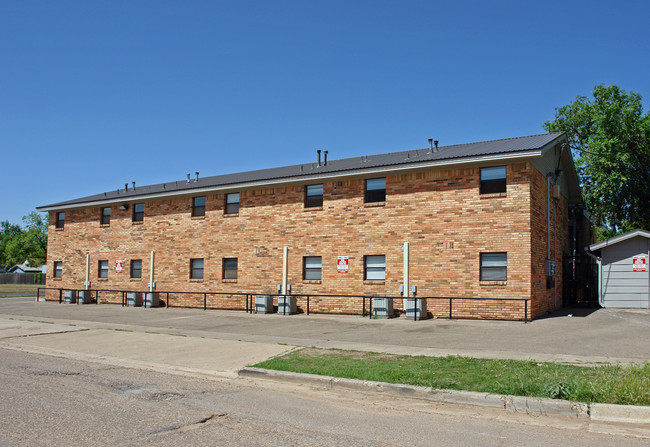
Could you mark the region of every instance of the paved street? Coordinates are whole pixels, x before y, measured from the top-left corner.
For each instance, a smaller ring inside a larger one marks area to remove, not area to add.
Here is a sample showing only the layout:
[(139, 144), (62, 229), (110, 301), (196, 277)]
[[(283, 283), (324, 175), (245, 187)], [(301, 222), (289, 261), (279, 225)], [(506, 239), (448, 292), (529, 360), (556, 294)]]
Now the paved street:
[(210, 380), (0, 349), (0, 446), (186, 446), (190, 445), (239, 446), (436, 446), (469, 445), (492, 446), (649, 446), (649, 440), (597, 432), (619, 430), (620, 427), (588, 423), (584, 420), (503, 412), (498, 410), (385, 397), (351, 392), (337, 392), (298, 386), (251, 382), (240, 379)]
[(575, 317), (561, 315), (527, 324), (510, 322), (371, 320), (358, 317), (251, 315), (242, 313), (185, 309), (136, 309), (110, 305), (60, 305), (56, 303), (37, 303), (27, 298), (0, 299), (0, 446), (102, 445), (308, 445), (428, 446), (433, 445), (536, 445), (607, 446), (650, 445), (650, 431), (640, 424), (615, 424), (562, 416), (533, 414), (344, 390), (327, 390), (310, 386), (237, 378), (236, 371), (243, 367), (300, 346), (336, 347), (428, 355), (477, 353), (483, 356), (551, 358), (587, 364), (604, 359), (619, 361), (641, 361), (649, 359), (647, 343), (650, 318), (649, 313), (600, 311)]

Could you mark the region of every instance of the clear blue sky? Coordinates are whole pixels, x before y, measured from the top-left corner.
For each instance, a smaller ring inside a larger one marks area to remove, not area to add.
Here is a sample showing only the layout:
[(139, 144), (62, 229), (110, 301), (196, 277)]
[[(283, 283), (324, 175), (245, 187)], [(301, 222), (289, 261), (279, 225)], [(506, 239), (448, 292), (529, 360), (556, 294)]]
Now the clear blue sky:
[(183, 179), (188, 171), (206, 176), (315, 161), (315, 149), (328, 149), (330, 159), (426, 147), (428, 138), (438, 139), (442, 145), (543, 133), (542, 122), (553, 118), (555, 108), (573, 101), (576, 95), (589, 95), (597, 83), (614, 84), (643, 95), (646, 109), (650, 98), (650, 3), (646, 1), (446, 1), (152, 1), (59, 1), (1, 0), (0, 5), (0, 164), (1, 168), (0, 219), (17, 223), (37, 206), (113, 190), (133, 180), (140, 185)]

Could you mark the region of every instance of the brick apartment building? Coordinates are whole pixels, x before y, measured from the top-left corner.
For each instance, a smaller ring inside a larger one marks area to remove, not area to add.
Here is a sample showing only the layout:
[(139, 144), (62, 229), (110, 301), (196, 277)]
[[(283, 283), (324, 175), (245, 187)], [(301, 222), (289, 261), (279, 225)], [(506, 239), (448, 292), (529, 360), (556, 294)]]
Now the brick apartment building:
[[(312, 163), (203, 178), (188, 175), (188, 179), (149, 186), (126, 185), (118, 190), (37, 208), (49, 212), (47, 284), (56, 288), (149, 291), (189, 291), (198, 293), (174, 295), (173, 306), (204, 307), (204, 292), (278, 293), (298, 295), (341, 295), (337, 297), (311, 298), (311, 312), (359, 313), (360, 300), (346, 295), (400, 296), (400, 285), (409, 295), (414, 285), (418, 297), (459, 297), (452, 303), (455, 318), (523, 319), (523, 301), (475, 299), (480, 298), (526, 298), (529, 320), (562, 306), (562, 256), (585, 244), (585, 221), (580, 210), (581, 194), (565, 134), (555, 133), (490, 141), (430, 148), (328, 161), (326, 152)], [(244, 297), (209, 295), (207, 307), (244, 309)], [(449, 300), (427, 300), (429, 316), (446, 317), (449, 312)], [(102, 292), (100, 302), (121, 302), (120, 293)], [(47, 290), (47, 299), (59, 299), (56, 290)]]

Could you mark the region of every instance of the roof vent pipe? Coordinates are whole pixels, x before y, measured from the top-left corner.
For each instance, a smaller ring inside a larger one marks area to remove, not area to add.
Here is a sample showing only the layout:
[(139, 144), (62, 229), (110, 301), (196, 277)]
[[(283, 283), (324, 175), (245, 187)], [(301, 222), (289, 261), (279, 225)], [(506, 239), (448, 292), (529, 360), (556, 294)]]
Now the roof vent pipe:
[(430, 138), (428, 140), (430, 148), (429, 147), (429, 152), (428, 152), (429, 154), (433, 152), (433, 145), (432, 147), (433, 140), (434, 139)]
[(324, 166), (328, 165), (327, 164), (327, 158), (328, 152), (326, 149), (324, 152)]
[(317, 150), (317, 155), (318, 161), (317, 166), (320, 167), (321, 165), (321, 150)]
[(125, 192), (128, 192), (128, 183), (125, 183)]
[(190, 173), (188, 173), (186, 174), (187, 178), (187, 183), (190, 183)]
[(435, 140), (434, 142), (435, 148), (436, 153), (438, 150), (438, 145), (439, 141), (437, 140)]
[(197, 171), (195, 172), (196, 178), (196, 182), (198, 182), (199, 178), (199, 172)]
[(132, 183), (133, 187), (134, 192), (136, 188), (136, 183), (134, 180)]

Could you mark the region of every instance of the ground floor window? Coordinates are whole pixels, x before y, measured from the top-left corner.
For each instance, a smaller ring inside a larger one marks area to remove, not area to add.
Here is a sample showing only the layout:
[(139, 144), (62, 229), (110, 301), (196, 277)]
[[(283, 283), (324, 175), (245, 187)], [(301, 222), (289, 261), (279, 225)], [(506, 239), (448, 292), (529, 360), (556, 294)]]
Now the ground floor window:
[(108, 278), (108, 260), (99, 260), (98, 263), (98, 277), (101, 278)]
[(142, 260), (132, 260), (131, 263), (131, 278), (141, 278), (142, 276)]
[(196, 258), (190, 260), (190, 279), (203, 279), (204, 271), (204, 258)]
[(322, 276), (322, 257), (318, 256), (305, 256), (303, 259), (303, 280), (321, 280)]
[(481, 253), (480, 258), (480, 281), (507, 281), (507, 253)]
[(62, 261), (55, 261), (54, 264), (54, 278), (62, 278)]
[(385, 255), (369, 255), (364, 257), (364, 280), (385, 280)]
[(238, 258), (223, 258), (223, 279), (232, 280), (236, 280), (238, 271)]

